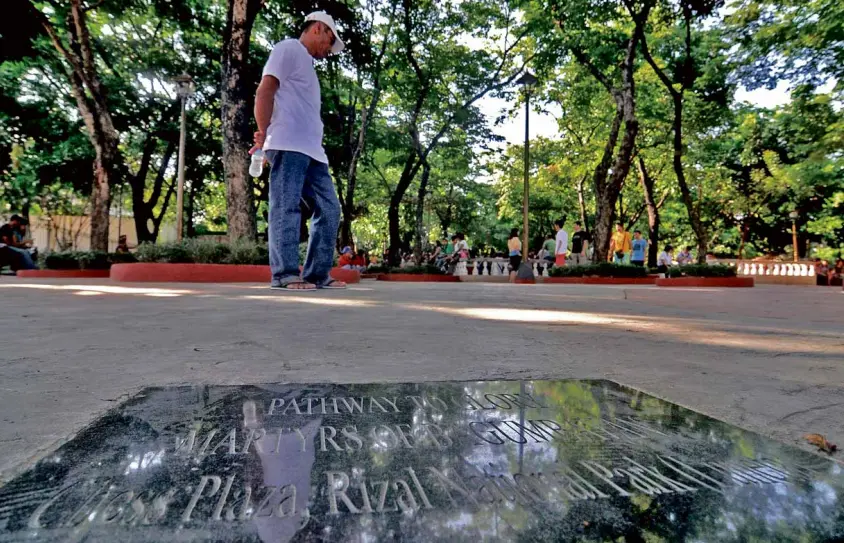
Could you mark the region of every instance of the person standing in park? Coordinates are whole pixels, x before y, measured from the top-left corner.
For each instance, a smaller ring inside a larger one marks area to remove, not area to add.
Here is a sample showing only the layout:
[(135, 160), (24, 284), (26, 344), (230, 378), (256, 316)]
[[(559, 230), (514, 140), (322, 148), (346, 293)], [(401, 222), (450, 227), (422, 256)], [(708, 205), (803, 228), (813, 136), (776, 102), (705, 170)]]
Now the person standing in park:
[[(345, 288), (345, 283), (330, 278), (340, 214), (339, 202), (329, 170), (327, 157), (322, 145), (323, 125), (321, 118), (321, 92), (314, 65), (314, 59), (325, 59), (329, 54), (341, 52), (345, 46), (339, 38), (333, 18), (324, 12), (315, 12), (307, 15), (300, 38), (284, 40), (275, 45), (265, 66), (255, 101), (255, 116), (258, 128), (250, 154), (262, 149), (271, 165), (270, 180), (268, 239), (272, 277), (271, 288), (310, 291), (320, 288), (330, 289)], [(313, 199), (314, 207), (309, 244), (303, 271), (299, 272), (300, 203), (304, 193)]]
[(555, 261), (555, 253), (556, 243), (554, 235), (549, 233), (546, 237), (546, 239), (543, 244), (542, 251), (542, 258), (552, 263)]
[(589, 262), (588, 256), (589, 238), (588, 233), (583, 230), (580, 222), (574, 222), (574, 231), (572, 235), (572, 245), (570, 257), (568, 261), (571, 266), (580, 266), (587, 265)]
[(508, 241), (509, 268), (510, 270), (509, 277), (510, 283), (515, 282), (522, 259), (522, 244), (519, 238), (519, 230), (516, 228), (512, 228)]
[(568, 233), (563, 228), (565, 224), (565, 218), (562, 218), (555, 221), (554, 227), (556, 231), (555, 256), (555, 266), (566, 266), (566, 257), (568, 250)]
[(617, 263), (622, 264), (626, 262), (627, 253), (631, 252), (631, 237), (629, 232), (625, 231), (623, 224), (619, 222), (616, 225), (616, 230), (611, 237), (610, 246), (608, 254), (608, 260)]
[(634, 230), (634, 238), (631, 244), (632, 251), (631, 252), (631, 263), (636, 266), (643, 267), (645, 263), (648, 247), (651, 243), (649, 241), (642, 238), (642, 234), (640, 230)]

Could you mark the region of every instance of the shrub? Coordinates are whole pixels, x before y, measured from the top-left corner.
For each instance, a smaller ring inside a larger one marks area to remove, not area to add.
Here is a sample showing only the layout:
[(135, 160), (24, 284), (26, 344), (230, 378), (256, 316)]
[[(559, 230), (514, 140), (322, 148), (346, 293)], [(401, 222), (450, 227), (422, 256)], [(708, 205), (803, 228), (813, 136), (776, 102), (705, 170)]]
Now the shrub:
[(75, 251), (64, 251), (60, 252), (48, 253), (44, 255), (43, 263), (43, 267), (54, 270), (73, 270), (80, 269), (79, 257), (80, 253)]
[(227, 263), (231, 253), (231, 247), (227, 244), (221, 243), (210, 240), (194, 239), (189, 239), (182, 242), (182, 245), (187, 254), (189, 259), (194, 263), (205, 264), (210, 264)]
[(139, 262), (152, 263), (158, 262), (163, 263), (193, 263), (194, 260), (187, 242), (173, 242), (169, 243), (160, 244), (144, 243), (139, 245), (136, 254)]
[(386, 265), (374, 265), (367, 268), (365, 273), (370, 274), (384, 274), (390, 272), (390, 267)]
[(136, 262), (134, 255), (113, 253), (82, 251), (63, 251), (59, 252), (46, 253), (41, 260), (41, 267), (54, 270), (105, 270), (110, 269), (111, 265), (115, 263)]
[(269, 265), (269, 253), (266, 245), (247, 240), (238, 240), (229, 244), (206, 240), (199, 240), (193, 239), (180, 242), (173, 242), (158, 244), (152, 244), (146, 243), (139, 246), (136, 253), (139, 262), (175, 263), (230, 264)]
[(240, 239), (228, 245), (229, 254), (223, 263), (234, 264), (261, 265), (269, 265), (269, 253), (266, 245), (261, 244), (246, 240)]
[(138, 261), (135, 255), (131, 253), (113, 253), (109, 255), (112, 264), (128, 263), (135, 263)]
[(723, 278), (736, 277), (737, 273), (734, 267), (722, 265), (705, 265), (694, 264), (669, 268), (668, 277), (674, 278), (686, 276), (693, 277), (704, 277)]
[(605, 262), (602, 263), (568, 267), (569, 266), (554, 267), (549, 270), (550, 277), (590, 277), (594, 276), (598, 277), (617, 278), (642, 278), (647, 277), (648, 269), (643, 267)]
[(79, 269), (106, 270), (111, 268), (111, 262), (109, 258), (109, 254), (104, 252), (95, 251), (93, 252), (82, 252), (78, 253), (79, 263)]
[(436, 266), (432, 265), (424, 265), (420, 266), (410, 266), (403, 268), (393, 267), (384, 272), (375, 272), (369, 271), (369, 273), (386, 273), (399, 274), (422, 275), (445, 275), (445, 272)]

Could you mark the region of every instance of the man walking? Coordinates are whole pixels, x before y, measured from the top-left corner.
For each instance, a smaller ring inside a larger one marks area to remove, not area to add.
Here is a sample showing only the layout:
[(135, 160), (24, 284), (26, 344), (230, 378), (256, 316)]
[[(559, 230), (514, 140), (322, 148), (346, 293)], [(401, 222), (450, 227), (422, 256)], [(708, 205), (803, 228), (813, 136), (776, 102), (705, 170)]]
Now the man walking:
[[(263, 149), (271, 166), (270, 179), (268, 238), (272, 279), (271, 288), (278, 289), (312, 291), (318, 288), (346, 288), (345, 283), (330, 278), (340, 214), (339, 203), (328, 166), (328, 160), (322, 145), (323, 127), (320, 114), (321, 105), (320, 86), (312, 61), (343, 50), (344, 46), (338, 35), (333, 18), (324, 12), (314, 12), (307, 16), (300, 39), (287, 39), (276, 44), (265, 66), (255, 101), (255, 116), (258, 127), (252, 152)], [(301, 276), (299, 271), (300, 211), (299, 203), (304, 193), (315, 202), (307, 255)]]

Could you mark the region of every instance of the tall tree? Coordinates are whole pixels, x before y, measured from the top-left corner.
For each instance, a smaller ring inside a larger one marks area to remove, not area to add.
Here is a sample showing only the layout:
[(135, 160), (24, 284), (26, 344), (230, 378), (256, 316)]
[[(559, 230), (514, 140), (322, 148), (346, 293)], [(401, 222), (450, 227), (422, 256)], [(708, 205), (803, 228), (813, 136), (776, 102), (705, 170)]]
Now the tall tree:
[[(694, 86), (700, 72), (693, 51), (693, 31), (694, 23), (711, 16), (724, 0), (679, 0), (676, 5), (670, 2), (664, 8), (664, 13), (673, 15), (678, 10), (682, 34), (682, 54), (669, 56), (668, 59), (677, 59), (668, 67), (661, 66), (654, 57), (648, 44), (647, 34), (643, 32), (640, 43), (643, 55), (671, 97), (673, 106), (672, 128), (673, 132), (673, 168), (683, 202), (687, 210), (690, 224), (697, 242), (697, 255), (699, 263), (704, 263), (708, 248), (707, 232), (700, 215), (700, 210), (691, 192), (685, 171), (684, 162), (685, 145), (683, 132), (684, 122), (685, 93)], [(637, 25), (644, 27), (646, 20), (639, 20), (640, 15), (627, 3), (631, 15), (636, 21)]]
[(111, 116), (106, 89), (101, 80), (88, 24), (88, 12), (96, 8), (98, 4), (83, 5), (82, 0), (71, 0), (65, 11), (57, 11), (55, 6), (50, 10), (53, 14), (52, 19), (64, 21), (63, 28), (67, 35), (67, 40), (62, 39), (55, 24), (41, 9), (40, 5), (31, 2), (32, 13), (40, 22), (54, 47), (64, 62), (65, 72), (80, 115), (84, 121), (90, 141), (95, 151), (90, 207), (91, 250), (108, 251), (110, 187), (116, 176), (119, 159), (119, 138)]
[[(618, 196), (631, 167), (639, 123), (636, 113), (636, 98), (634, 78), (636, 55), (644, 30), (643, 24), (648, 20), (654, 0), (623, 0), (628, 10), (634, 15), (632, 23), (621, 15), (616, 2), (607, 1), (595, 2), (584, 0), (548, 0), (548, 7), (559, 30), (560, 45), (600, 83), (615, 102), (615, 116), (612, 121), (601, 160), (594, 170), (593, 179), (596, 201), (596, 215), (593, 234), (595, 252), (593, 258), (598, 261), (606, 260)], [(554, 53), (547, 52), (545, 58)]]
[(249, 157), (247, 152), (252, 144), (251, 124), (254, 83), (248, 71), (250, 39), (257, 15), (263, 4), (263, 0), (227, 0), (227, 15), (223, 35), (222, 72), (222, 100), (223, 162), (227, 193), (227, 213), (229, 238), (233, 240), (241, 238), (254, 239), (256, 234), (255, 209), (252, 180), (249, 174)]
[[(402, 244), (400, 225), (400, 207), (408, 190), (420, 171), (425, 172), (430, 155), (444, 141), (455, 126), (465, 126), (477, 101), (489, 94), (511, 85), (529, 60), (524, 58), (521, 64), (515, 63), (527, 31), (515, 22), (516, 17), (509, 8), (503, 12), (493, 8), (491, 0), (473, 0), (465, 2), (440, 4), (431, 0), (416, 1), (403, 0), (400, 30), (402, 44), (403, 68), (393, 82), (393, 91), (400, 98), (394, 102), (401, 110), (402, 122), (409, 136), (401, 174), (391, 197), (389, 212), (390, 259), (396, 264)], [(499, 37), (498, 44), (491, 53), (485, 47), (474, 49), (459, 42), (458, 38), (472, 35), (474, 39), (483, 41), (488, 34)], [(418, 200), (424, 201), (430, 176), (423, 175), (417, 195)], [(460, 21), (471, 21), (471, 34), (462, 28)], [(418, 229), (414, 237), (422, 239)]]

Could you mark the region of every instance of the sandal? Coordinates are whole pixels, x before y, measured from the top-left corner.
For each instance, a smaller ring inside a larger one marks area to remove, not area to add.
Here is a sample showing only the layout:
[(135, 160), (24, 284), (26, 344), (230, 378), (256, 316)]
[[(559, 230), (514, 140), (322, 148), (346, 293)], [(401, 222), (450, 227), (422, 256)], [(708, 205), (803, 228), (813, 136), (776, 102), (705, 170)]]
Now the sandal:
[(292, 279), (285, 282), (273, 282), (270, 288), (276, 290), (283, 290), (307, 292), (314, 292), (317, 290), (317, 286), (301, 279)]
[(319, 289), (347, 289), (347, 283), (330, 278), (316, 287)]

